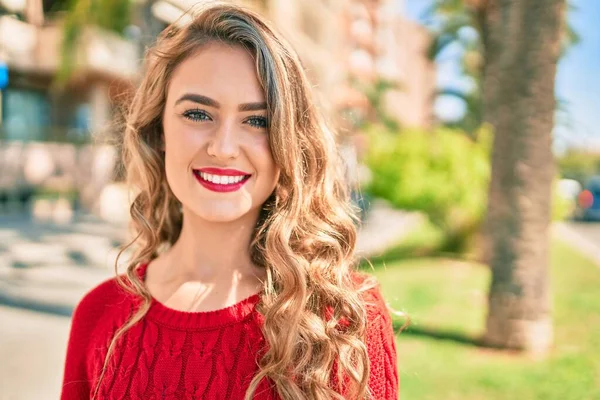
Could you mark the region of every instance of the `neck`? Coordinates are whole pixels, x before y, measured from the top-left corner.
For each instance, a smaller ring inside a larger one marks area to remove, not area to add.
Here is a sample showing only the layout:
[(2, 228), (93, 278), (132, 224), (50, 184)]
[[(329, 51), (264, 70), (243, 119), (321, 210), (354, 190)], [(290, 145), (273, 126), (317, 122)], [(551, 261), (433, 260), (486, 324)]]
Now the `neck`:
[(170, 262), (173, 274), (178, 276), (182, 279), (192, 279), (215, 284), (239, 279), (260, 273), (262, 269), (254, 265), (251, 260), (249, 247), (258, 217), (258, 212), (245, 214), (241, 219), (225, 223), (218, 223), (207, 221), (197, 217), (194, 213), (184, 208), (183, 213), (183, 225), (179, 238), (166, 255)]

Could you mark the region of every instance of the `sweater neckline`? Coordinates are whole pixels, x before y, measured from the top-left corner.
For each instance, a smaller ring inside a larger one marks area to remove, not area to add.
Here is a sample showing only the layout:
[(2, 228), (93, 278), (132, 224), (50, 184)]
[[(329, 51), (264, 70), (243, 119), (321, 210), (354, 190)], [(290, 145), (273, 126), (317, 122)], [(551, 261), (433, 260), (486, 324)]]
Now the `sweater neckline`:
[[(151, 305), (147, 317), (162, 325), (176, 329), (187, 330), (209, 330), (241, 322), (250, 317), (259, 301), (261, 293), (257, 293), (228, 307), (211, 311), (191, 312), (182, 311), (170, 308), (151, 296)], [(148, 263), (144, 263), (139, 266), (137, 271), (141, 280), (145, 280)]]

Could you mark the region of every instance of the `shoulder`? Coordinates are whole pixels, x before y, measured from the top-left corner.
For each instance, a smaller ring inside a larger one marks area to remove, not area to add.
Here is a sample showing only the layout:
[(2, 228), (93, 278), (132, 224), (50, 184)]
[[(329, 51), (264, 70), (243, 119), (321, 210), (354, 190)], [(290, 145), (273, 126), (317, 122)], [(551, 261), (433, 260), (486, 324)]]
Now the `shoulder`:
[(75, 307), (72, 317), (72, 328), (82, 333), (90, 333), (97, 327), (110, 322), (112, 326), (113, 323), (129, 313), (134, 305), (134, 297), (119, 285), (115, 276), (102, 282), (91, 289), (85, 294)]
[(364, 301), (366, 312), (366, 329), (364, 338), (369, 362), (369, 381), (368, 385), (373, 400), (384, 400), (397, 399), (399, 390), (399, 379), (397, 367), (397, 355), (394, 329), (390, 311), (382, 294), (381, 287), (375, 276), (362, 272), (352, 271), (351, 276), (354, 287), (360, 294), (360, 298)]
[(399, 390), (399, 379), (397, 367), (397, 354), (395, 334), (390, 311), (383, 296), (379, 282), (372, 276), (361, 274), (355, 278), (367, 289), (361, 293), (366, 305), (367, 317), (367, 323), (365, 337), (370, 367), (369, 388), (374, 399), (397, 399)]
[(354, 285), (354, 289), (360, 294), (360, 297), (364, 303), (366, 312), (366, 320), (367, 330), (366, 335), (368, 341), (372, 335), (383, 335), (386, 340), (393, 341), (394, 333), (391, 315), (391, 310), (388, 306), (383, 296), (380, 283), (374, 276), (364, 272), (356, 271), (351, 272), (351, 279)]
[(77, 305), (74, 311), (74, 315), (90, 315), (97, 316), (106, 312), (108, 308), (113, 308), (118, 305), (129, 299), (129, 295), (119, 284), (116, 277), (113, 277), (102, 282), (86, 292)]
[(391, 321), (390, 311), (382, 294), (380, 283), (378, 281), (374, 276), (364, 272), (357, 271), (353, 271), (351, 277), (356, 289), (360, 293), (361, 297), (365, 304), (368, 318), (370, 320), (382, 317), (387, 320)]
[(133, 297), (120, 287), (115, 277), (104, 281), (87, 292), (75, 307), (72, 317), (63, 377), (62, 399), (89, 398), (91, 382), (98, 365), (102, 365), (103, 353), (108, 337), (114, 332), (115, 328), (127, 315), (133, 304)]

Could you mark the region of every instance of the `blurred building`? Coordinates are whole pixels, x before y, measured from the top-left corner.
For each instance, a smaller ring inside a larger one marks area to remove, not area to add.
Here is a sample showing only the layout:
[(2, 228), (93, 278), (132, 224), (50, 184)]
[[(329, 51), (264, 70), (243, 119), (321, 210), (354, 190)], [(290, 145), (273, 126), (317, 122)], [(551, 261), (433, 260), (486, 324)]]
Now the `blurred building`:
[(3, 90), (2, 109), (2, 138), (8, 140), (41, 140), (54, 139), (58, 141), (84, 139), (88, 132), (102, 129), (111, 118), (111, 105), (115, 96), (131, 85), (138, 68), (139, 53), (135, 44), (113, 33), (90, 27), (86, 28), (79, 39), (75, 54), (75, 69), (66, 89), (61, 91), (51, 89), (61, 66), (64, 14), (54, 13), (50, 19), (43, 17), (57, 1), (27, 0), (0, 0), (0, 5), (4, 15), (0, 15), (0, 59), (9, 66), (9, 86)]
[(84, 205), (92, 207), (102, 188), (112, 177), (115, 155), (110, 147), (89, 145), (93, 140), (91, 133), (100, 135), (109, 129), (115, 113), (115, 99), (125, 91), (133, 87), (140, 56), (137, 44), (112, 32), (89, 26), (81, 32), (74, 50), (74, 67), (65, 86), (58, 90), (56, 83), (61, 66), (65, 13), (51, 11), (62, 0), (0, 0), (0, 62), (8, 67), (8, 85), (0, 92), (0, 200), (6, 201), (12, 195), (24, 200), (40, 187), (47, 192), (77, 192)]
[[(57, 91), (55, 84), (62, 65), (62, 47), (66, 13), (55, 11), (68, 4), (68, 0), (0, 0), (0, 64), (8, 65), (8, 84), (0, 93), (0, 204), (11, 193), (26, 197), (41, 187), (50, 192), (74, 192), (87, 209), (100, 210), (103, 191), (112, 178), (117, 155), (113, 147), (90, 145), (91, 140), (110, 132), (118, 96), (135, 86), (144, 49), (168, 23), (185, 20), (185, 12), (197, 4), (198, 0), (139, 0), (131, 2), (137, 10), (131, 15), (129, 35), (87, 26), (80, 32), (75, 49), (75, 66), (65, 87)], [(435, 81), (435, 66), (426, 56), (430, 38), (425, 29), (404, 18), (401, 0), (233, 0), (259, 10), (278, 27), (298, 51), (327, 113), (343, 132), (353, 133), (358, 123), (379, 117), (382, 112), (403, 126), (427, 127), (431, 120)]]

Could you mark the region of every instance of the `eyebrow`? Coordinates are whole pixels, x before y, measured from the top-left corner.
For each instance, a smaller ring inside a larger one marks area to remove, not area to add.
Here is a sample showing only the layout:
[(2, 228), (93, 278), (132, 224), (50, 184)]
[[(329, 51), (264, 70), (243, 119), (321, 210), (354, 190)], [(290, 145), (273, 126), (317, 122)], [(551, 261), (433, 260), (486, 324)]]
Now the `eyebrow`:
[[(190, 101), (207, 106), (215, 108), (220, 108), (220, 104), (215, 100), (203, 95), (191, 93), (186, 93), (178, 99), (175, 103), (175, 106), (184, 101)], [(266, 110), (267, 106), (266, 102), (252, 102), (250, 103), (244, 103), (239, 105), (238, 108), (239, 111), (253, 111)]]

